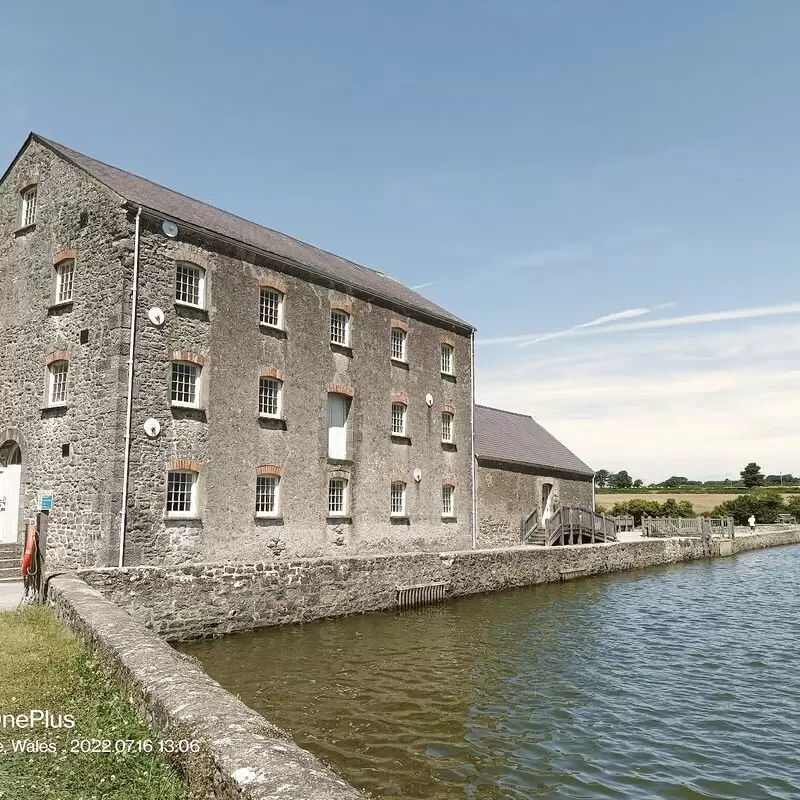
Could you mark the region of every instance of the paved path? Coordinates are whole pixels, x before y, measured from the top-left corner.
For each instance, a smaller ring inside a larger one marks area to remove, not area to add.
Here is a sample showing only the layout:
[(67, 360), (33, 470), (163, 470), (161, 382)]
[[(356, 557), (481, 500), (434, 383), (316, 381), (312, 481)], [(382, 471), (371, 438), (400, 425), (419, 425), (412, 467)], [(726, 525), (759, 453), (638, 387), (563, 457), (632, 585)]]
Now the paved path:
[(11, 582), (0, 582), (0, 612), (15, 610), (21, 601), (23, 594), (23, 582), (20, 580)]

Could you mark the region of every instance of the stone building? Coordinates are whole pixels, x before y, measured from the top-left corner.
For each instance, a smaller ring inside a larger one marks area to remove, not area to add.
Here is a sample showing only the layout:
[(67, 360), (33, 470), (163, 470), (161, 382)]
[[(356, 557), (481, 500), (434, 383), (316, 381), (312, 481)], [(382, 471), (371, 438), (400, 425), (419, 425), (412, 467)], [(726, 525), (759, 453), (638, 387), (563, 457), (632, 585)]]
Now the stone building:
[(529, 416), (477, 405), (474, 413), (475, 439), (478, 547), (490, 547), (519, 544), (521, 520), (536, 511), (540, 520), (545, 519), (560, 505), (594, 510), (594, 471)]
[(48, 561), (51, 567), (228, 560), (470, 547), (473, 541), (472, 378), (472, 326), (389, 277), (240, 218), (31, 134), (0, 181), (0, 542), (21, 540), (23, 524), (49, 496)]

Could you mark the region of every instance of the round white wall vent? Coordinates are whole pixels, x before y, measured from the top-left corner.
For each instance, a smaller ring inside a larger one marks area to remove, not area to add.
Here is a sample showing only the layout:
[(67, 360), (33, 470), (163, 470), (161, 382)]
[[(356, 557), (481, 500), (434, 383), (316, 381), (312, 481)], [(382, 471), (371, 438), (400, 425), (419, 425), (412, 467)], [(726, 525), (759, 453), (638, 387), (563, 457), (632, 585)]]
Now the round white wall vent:
[(146, 420), (143, 427), (146, 435), (150, 438), (154, 438), (158, 437), (161, 431), (161, 426), (157, 419), (150, 418)]
[(432, 407), (434, 400), (432, 394), (428, 393), (425, 397), (425, 401), (428, 406)]
[(162, 230), (165, 235), (170, 238), (175, 238), (178, 233), (178, 228), (177, 224), (169, 220), (165, 220), (162, 224)]
[(160, 326), (164, 323), (165, 319), (164, 311), (160, 308), (156, 307), (152, 307), (148, 312), (148, 318), (152, 325), (156, 326)]
[(416, 468), (413, 473), (413, 477), (415, 482), (420, 482), (422, 477), (422, 472), (420, 468)]

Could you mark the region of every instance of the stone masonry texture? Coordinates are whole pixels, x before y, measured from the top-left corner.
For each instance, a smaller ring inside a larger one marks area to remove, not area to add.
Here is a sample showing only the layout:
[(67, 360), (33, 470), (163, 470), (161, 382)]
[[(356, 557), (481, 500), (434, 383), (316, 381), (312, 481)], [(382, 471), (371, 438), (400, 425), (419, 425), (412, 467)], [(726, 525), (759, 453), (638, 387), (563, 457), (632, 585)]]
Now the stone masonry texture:
[(330, 559), (312, 559), (271, 563), (213, 565), (201, 564), (171, 567), (133, 567), (120, 570), (93, 568), (79, 571), (80, 578), (124, 609), (139, 622), (169, 640), (185, 640), (271, 626), (396, 608), (398, 587), (440, 582), (447, 582), (449, 597), (503, 590), (587, 575), (606, 573), (738, 553), (750, 549), (800, 543), (800, 528), (782, 528), (730, 540), (691, 538), (676, 538), (562, 547), (531, 547), (434, 553), (413, 553)]
[(50, 580), (49, 600), (60, 617), (118, 678), (138, 706), (141, 714), (162, 739), (200, 741), (200, 753), (175, 754), (174, 761), (186, 778), (192, 797), (201, 800), (353, 800), (364, 797), (291, 739), (290, 735), (267, 721), (221, 687), (192, 662), (134, 621), (128, 614), (75, 577), (61, 575)]
[(520, 543), (520, 522), (536, 509), (541, 516), (542, 485), (548, 483), (552, 485), (554, 507), (567, 506), (593, 509), (593, 490), (591, 477), (579, 479), (540, 472), (526, 468), (486, 464), (478, 460), (476, 475), (477, 492), (478, 544), (480, 548), (509, 547)]
[[(182, 228), (174, 240), (163, 235), (160, 218), (141, 215), (139, 299), (137, 304), (130, 474), (124, 559), (126, 564), (178, 564), (194, 562), (274, 560), (401, 551), (435, 551), (468, 547), (472, 529), (471, 413), (472, 387), (469, 331), (404, 309), (376, 303), (372, 297), (310, 276), (298, 268)], [(0, 445), (13, 440), (23, 452), (19, 536), (35, 511), (38, 490), (52, 489), (47, 558), (49, 570), (118, 563), (134, 248), (135, 212), (121, 198), (32, 139), (0, 184)], [(165, 511), (168, 464), (184, 459), (199, 463), (198, 514), (194, 519), (167, 519)], [(173, 353), (192, 353), (201, 364), (201, 409), (171, 408), (168, 385)], [(347, 459), (336, 463), (327, 458), (327, 396), (330, 385), (350, 394)], [(206, 270), (206, 307), (202, 311), (174, 303), (176, 260), (190, 261)], [(255, 518), (256, 470), (266, 464), (281, 469), (279, 518)], [(62, 350), (70, 362), (67, 406), (45, 409), (47, 357)], [(279, 374), (283, 380), (283, 421), (258, 418), (258, 387), (261, 374)], [(259, 285), (273, 285), (285, 290), (283, 331), (259, 326)], [(55, 308), (54, 256), (75, 251), (74, 301)], [(327, 480), (334, 474), (348, 479), (350, 516), (342, 521), (327, 518)], [(330, 309), (336, 305), (352, 311), (351, 348), (330, 345)], [(390, 437), (391, 396), (408, 397), (408, 438)], [(21, 188), (34, 182), (38, 188), (36, 226), (20, 230)], [(407, 482), (407, 519), (390, 520), (390, 483)], [(390, 361), (391, 325), (407, 329), (407, 365)], [(455, 483), (455, 517), (442, 519), (441, 484), (445, 478)], [(440, 375), (440, 345), (445, 339), (454, 345), (454, 377)], [(441, 444), (441, 407), (454, 408), (454, 444)], [(145, 436), (144, 422), (152, 417), (161, 424), (160, 436)], [(150, 323), (147, 312), (156, 306), (166, 314), (162, 326)]]
[[(51, 489), (54, 494), (54, 510), (49, 528), (49, 554), (52, 565), (79, 566), (114, 563), (120, 509), (124, 363), (125, 316), (122, 308), (129, 292), (132, 240), (128, 218), (117, 197), (34, 141), (23, 153), (0, 186), (0, 446), (11, 440), (21, 447), (23, 473), (19, 520), (19, 540), (23, 537), (25, 521), (35, 515), (38, 489)], [(65, 351), (69, 358), (68, 399), (65, 408), (45, 409), (47, 362), (54, 351)], [(75, 251), (74, 302), (55, 307), (55, 255), (71, 249)], [(19, 189), (26, 183), (38, 184), (36, 226), (21, 231)], [(81, 344), (81, 331), (85, 331), (89, 341)], [(69, 455), (62, 455), (64, 445), (69, 444)]]

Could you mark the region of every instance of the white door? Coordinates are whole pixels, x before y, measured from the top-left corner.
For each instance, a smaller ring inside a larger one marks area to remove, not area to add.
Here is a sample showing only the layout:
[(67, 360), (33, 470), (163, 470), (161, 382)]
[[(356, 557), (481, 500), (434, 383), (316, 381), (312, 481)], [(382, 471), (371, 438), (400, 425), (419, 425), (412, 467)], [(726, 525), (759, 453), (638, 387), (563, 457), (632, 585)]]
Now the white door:
[(543, 522), (549, 519), (552, 515), (552, 484), (546, 483), (542, 485), (542, 518)]
[(347, 447), (347, 408), (348, 400), (345, 396), (334, 394), (328, 394), (328, 457), (338, 459), (345, 459)]
[(18, 509), (21, 472), (21, 467), (18, 463), (4, 467), (0, 466), (0, 543), (15, 543), (17, 539)]

